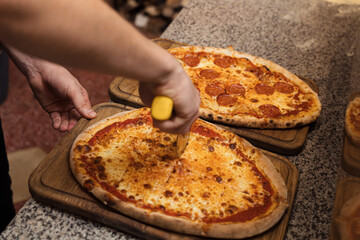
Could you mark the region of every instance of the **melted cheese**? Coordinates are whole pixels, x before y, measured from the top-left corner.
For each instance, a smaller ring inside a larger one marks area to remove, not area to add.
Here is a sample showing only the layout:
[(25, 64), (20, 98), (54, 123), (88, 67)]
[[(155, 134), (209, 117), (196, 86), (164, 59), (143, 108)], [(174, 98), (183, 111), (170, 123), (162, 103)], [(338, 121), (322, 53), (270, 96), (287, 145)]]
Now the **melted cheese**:
[[(215, 219), (223, 219), (243, 211), (266, 204), (265, 198), (274, 198), (278, 193), (270, 192), (264, 188), (263, 182), (267, 180), (257, 168), (255, 159), (259, 156), (253, 148), (243, 146), (240, 140), (228, 134), (201, 120), (197, 120), (195, 124), (200, 125), (218, 134), (222, 139), (208, 137), (198, 132), (192, 132), (186, 150), (180, 159), (176, 159), (176, 136), (164, 133), (152, 127), (152, 123), (146, 122), (140, 125), (136, 124), (130, 125), (124, 128), (113, 128), (97, 139), (98, 143), (89, 147), (91, 140), (79, 140), (76, 144), (88, 148), (86, 152), (75, 148), (77, 164), (77, 168), (86, 174), (91, 176), (96, 183), (106, 191), (108, 186), (112, 188), (131, 204), (141, 208), (149, 209), (169, 215), (185, 217), (195, 221), (211, 221)], [(277, 206), (274, 204), (268, 211)], [(90, 137), (96, 136), (96, 131)], [(118, 121), (123, 121), (126, 117)]]

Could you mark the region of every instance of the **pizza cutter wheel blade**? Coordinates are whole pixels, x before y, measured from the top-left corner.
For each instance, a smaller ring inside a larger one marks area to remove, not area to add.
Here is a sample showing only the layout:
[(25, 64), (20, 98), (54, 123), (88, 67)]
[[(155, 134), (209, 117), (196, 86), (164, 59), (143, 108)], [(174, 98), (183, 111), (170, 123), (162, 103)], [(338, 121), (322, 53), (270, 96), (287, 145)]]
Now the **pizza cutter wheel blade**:
[[(151, 114), (153, 118), (160, 121), (164, 121), (169, 119), (171, 117), (173, 108), (173, 101), (171, 98), (164, 96), (156, 96), (153, 101), (152, 103), (151, 110)], [(178, 134), (177, 136), (176, 153), (178, 158), (182, 157), (181, 156), (184, 152), (188, 143), (190, 132), (183, 134)]]
[(177, 155), (179, 159), (184, 152), (188, 144), (189, 139), (190, 135), (190, 132), (183, 134), (178, 134), (177, 139)]

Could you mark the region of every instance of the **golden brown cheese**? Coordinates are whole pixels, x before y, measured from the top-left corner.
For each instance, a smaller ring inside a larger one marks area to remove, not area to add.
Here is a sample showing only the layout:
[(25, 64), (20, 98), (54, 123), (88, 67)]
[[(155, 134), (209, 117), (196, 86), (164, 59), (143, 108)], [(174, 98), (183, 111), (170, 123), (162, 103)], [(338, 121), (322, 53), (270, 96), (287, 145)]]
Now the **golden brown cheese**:
[(89, 181), (86, 188), (91, 188), (96, 184), (123, 201), (129, 202), (138, 207), (154, 211), (158, 211), (171, 216), (181, 216), (196, 221), (209, 223), (216, 222), (242, 222), (264, 215), (277, 206), (273, 200), (277, 198), (277, 194), (268, 180), (256, 166), (252, 158), (258, 153), (253, 149), (246, 149), (237, 141), (224, 138), (219, 130), (198, 119), (193, 125), (188, 147), (180, 159), (176, 159), (176, 136), (164, 133), (152, 127), (152, 122), (147, 114), (142, 118), (136, 118), (113, 123), (96, 132), (88, 141), (79, 141), (74, 150), (80, 163), (79, 167), (96, 182)]

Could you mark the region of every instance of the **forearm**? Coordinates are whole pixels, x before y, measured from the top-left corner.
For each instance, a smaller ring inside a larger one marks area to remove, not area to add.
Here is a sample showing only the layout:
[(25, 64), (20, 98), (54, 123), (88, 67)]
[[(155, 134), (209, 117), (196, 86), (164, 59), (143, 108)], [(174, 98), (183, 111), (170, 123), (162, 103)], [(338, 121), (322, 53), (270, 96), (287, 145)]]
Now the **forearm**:
[(177, 62), (165, 51), (144, 37), (114, 11), (105, 4), (97, 0), (64, 0), (60, 1), (34, 0), (9, 0), (0, 2), (0, 35), (5, 43), (10, 43), (14, 46), (28, 53), (60, 63), (116, 75), (121, 75), (138, 79), (142, 81), (154, 81), (161, 80), (161, 77), (176, 68)]
[(17, 67), (25, 76), (28, 79), (32, 78), (35, 74), (39, 74), (37, 69), (34, 65), (34, 59), (31, 57), (12, 47), (3, 45), (3, 46), (6, 51), (8, 55)]
[(11, 59), (20, 71), (22, 72), (29, 82), (29, 83), (32, 88), (32, 81), (36, 81), (38, 79), (47, 79), (46, 77), (54, 70), (63, 72), (63, 71), (67, 72), (66, 69), (59, 65), (45, 60), (30, 56), (12, 47), (8, 46), (3, 46)]
[[(42, 90), (47, 83), (45, 82), (52, 79), (48, 77), (51, 72), (55, 70), (58, 72), (66, 72), (68, 71), (59, 65), (34, 57), (28, 55), (12, 47), (8, 46), (3, 46), (11, 59), (17, 67), (24, 75), (28, 81), (31, 88), (36, 96), (42, 96)], [(63, 81), (67, 80), (65, 77)]]

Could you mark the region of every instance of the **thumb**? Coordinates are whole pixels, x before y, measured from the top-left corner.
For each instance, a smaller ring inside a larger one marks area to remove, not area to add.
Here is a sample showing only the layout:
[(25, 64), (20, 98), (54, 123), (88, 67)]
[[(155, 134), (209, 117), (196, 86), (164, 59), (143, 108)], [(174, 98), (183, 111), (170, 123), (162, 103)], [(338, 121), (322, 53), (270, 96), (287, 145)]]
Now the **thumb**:
[(80, 85), (78, 89), (74, 89), (74, 91), (69, 91), (69, 95), (70, 99), (78, 112), (79, 112), (81, 116), (87, 118), (91, 119), (96, 117), (97, 116), (96, 112), (91, 109), (91, 104), (88, 95), (87, 91), (81, 86)]

